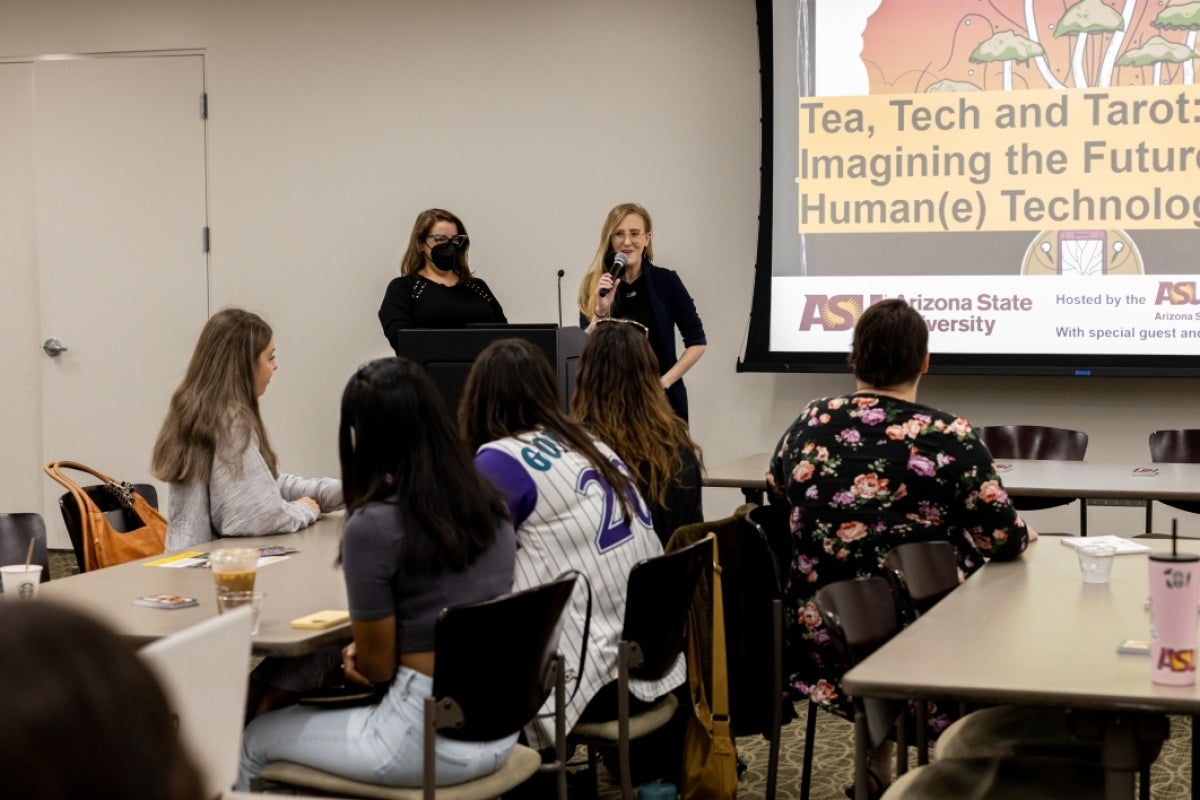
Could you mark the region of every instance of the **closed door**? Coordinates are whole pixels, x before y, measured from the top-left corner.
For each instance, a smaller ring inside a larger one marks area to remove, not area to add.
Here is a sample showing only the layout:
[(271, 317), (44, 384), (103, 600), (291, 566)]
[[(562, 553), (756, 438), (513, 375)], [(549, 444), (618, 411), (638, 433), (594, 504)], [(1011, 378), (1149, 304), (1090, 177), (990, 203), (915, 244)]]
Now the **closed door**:
[[(39, 322), (38, 345), (55, 338), (67, 349), (55, 355), (41, 352), (42, 461), (65, 459), (81, 461), (134, 483), (148, 480), (151, 449), (172, 389), (178, 383), (197, 335), (208, 314), (208, 264), (204, 244), (206, 217), (205, 125), (202, 118), (203, 56), (127, 57), (36, 62), (34, 77), (35, 91), (34, 179)], [(46, 479), (44, 501), (52, 547), (69, 547), (56, 504), (62, 488)]]

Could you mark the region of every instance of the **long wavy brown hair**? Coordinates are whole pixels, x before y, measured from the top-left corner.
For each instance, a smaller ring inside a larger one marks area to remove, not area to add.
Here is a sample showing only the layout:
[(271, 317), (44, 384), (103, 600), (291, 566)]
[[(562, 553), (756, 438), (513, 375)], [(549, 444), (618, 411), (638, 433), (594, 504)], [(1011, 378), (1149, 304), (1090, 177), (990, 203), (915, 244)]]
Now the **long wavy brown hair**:
[[(645, 234), (653, 234), (653, 223), (649, 212), (638, 203), (623, 203), (614, 207), (607, 215), (601, 232), (600, 242), (581, 284), (577, 300), (579, 311), (590, 319), (595, 316), (596, 306), (596, 287), (606, 267), (606, 260), (613, 251), (611, 242), (613, 233), (624, 219), (631, 214), (636, 214), (642, 217), (645, 223)], [(651, 262), (653, 258), (653, 237), (647, 240), (643, 253), (643, 259)]]
[(635, 487), (633, 481), (616, 467), (597, 447), (586, 429), (560, 409), (556, 377), (544, 354), (529, 342), (517, 339), (502, 339), (494, 342), (481, 353), (470, 370), (458, 409), (459, 427), (472, 451), (489, 442), (530, 432), (542, 428), (556, 435), (571, 449), (583, 456), (617, 493), (626, 522), (634, 517), (629, 498)]
[[(419, 273), (424, 268), (426, 261), (423, 246), (425, 240), (436, 223), (442, 221), (453, 223), (461, 235), (469, 235), (461, 219), (451, 212), (438, 208), (432, 208), (419, 213), (414, 223), (407, 248), (401, 262), (401, 276), (407, 276)], [(467, 244), (458, 250), (458, 265), (455, 271), (463, 283), (473, 278), (468, 265), (468, 251), (470, 243), (468, 238)]]
[(639, 487), (650, 502), (663, 507), (669, 489), (681, 482), (684, 465), (682, 454), (684, 450), (692, 450), (702, 465), (702, 450), (690, 437), (686, 424), (674, 412), (661, 386), (657, 359), (642, 328), (627, 321), (604, 319), (594, 323), (580, 357), (576, 388), (571, 405), (572, 414), (615, 451), (639, 478)]
[(252, 431), (257, 435), (261, 454), (273, 475), (277, 475), (277, 462), (262, 421), (255, 389), (255, 367), (260, 356), (272, 339), (272, 329), (259, 315), (241, 309), (229, 308), (214, 314), (203, 328), (182, 382), (173, 394), (153, 451), (151, 470), (155, 478), (172, 483), (207, 482), (218, 442), (230, 436), (242, 436), (246, 440), (233, 442), (235, 450), (243, 449)]

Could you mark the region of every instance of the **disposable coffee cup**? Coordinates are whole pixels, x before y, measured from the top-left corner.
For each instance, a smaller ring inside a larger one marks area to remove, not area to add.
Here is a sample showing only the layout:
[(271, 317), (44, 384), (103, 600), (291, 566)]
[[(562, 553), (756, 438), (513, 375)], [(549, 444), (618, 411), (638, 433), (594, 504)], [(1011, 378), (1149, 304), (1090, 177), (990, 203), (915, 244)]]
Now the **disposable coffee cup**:
[(43, 565), (19, 565), (0, 566), (0, 585), (2, 585), (5, 598), (10, 599), (31, 599), (36, 596), (41, 580)]
[(244, 597), (240, 605), (250, 604), (253, 596), (257, 563), (259, 556), (258, 550), (254, 548), (240, 548), (233, 547), (216, 549), (210, 555), (210, 564), (217, 596), (219, 613), (223, 613), (226, 608), (233, 607), (232, 603)]
[(1198, 606), (1200, 599), (1200, 555), (1181, 553), (1154, 553), (1149, 556), (1149, 586), (1151, 621), (1150, 629), (1152, 682), (1165, 685), (1191, 685), (1195, 683)]
[(1083, 544), (1076, 549), (1083, 583), (1101, 584), (1108, 583), (1116, 552), (1116, 548), (1111, 545), (1097, 544)]

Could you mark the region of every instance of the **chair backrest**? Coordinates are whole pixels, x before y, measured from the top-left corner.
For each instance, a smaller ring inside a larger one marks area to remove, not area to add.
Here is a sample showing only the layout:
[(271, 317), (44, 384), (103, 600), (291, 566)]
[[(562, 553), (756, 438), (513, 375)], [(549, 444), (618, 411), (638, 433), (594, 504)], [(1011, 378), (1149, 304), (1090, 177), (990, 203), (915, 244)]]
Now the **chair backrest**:
[(1082, 461), (1085, 457), (1089, 436), (1084, 432), (1064, 428), (1030, 425), (977, 426), (974, 431), (987, 447), (993, 458), (1012, 459)]
[(1153, 431), (1149, 436), (1149, 446), (1152, 461), (1157, 462), (1190, 463), (1200, 463), (1200, 429), (1166, 429)]
[[(814, 599), (844, 668), (848, 670), (872, 654), (899, 632), (904, 625), (890, 584), (883, 577), (871, 577), (836, 582), (819, 589)], [(855, 697), (855, 704), (866, 713), (869, 736), (873, 745), (883, 741), (895, 718), (905, 706), (902, 702)]]
[(783, 595), (791, 560), (790, 508), (785, 505), (753, 507), (744, 515), (732, 535), (718, 536), (725, 615), (725, 630), (731, 726), (734, 736), (762, 735), (771, 740), (778, 734), (775, 726), (791, 720), (792, 703), (786, 702), (782, 661)]
[[(86, 571), (83, 549), (81, 512), (71, 493), (67, 492), (59, 497), (59, 508), (76, 556), (80, 573)], [(122, 509), (116, 497), (101, 484), (81, 487), (102, 512), (115, 512)], [(151, 484), (133, 484), (135, 491), (153, 507), (158, 508), (157, 489)]]
[(441, 715), (454, 720), (452, 728), (439, 726), (441, 735), (461, 740), (490, 741), (512, 734), (526, 725), (542, 707), (554, 687), (556, 658), (562, 625), (562, 613), (577, 582), (573, 574), (542, 585), (483, 602), (447, 608), (439, 617), (435, 632), (435, 665), (432, 691)]
[(641, 655), (641, 663), (630, 663), (630, 678), (652, 681), (662, 678), (672, 667), (683, 649), (687, 618), (700, 577), (712, 564), (712, 539), (703, 539), (693, 544), (666, 554), (638, 562), (631, 571), (628, 581), (627, 601), (622, 633), (622, 640), (635, 644)]
[(747, 513), (745, 521), (756, 533), (763, 546), (762, 557), (769, 560), (771, 569), (775, 582), (775, 588), (781, 595), (788, 581), (791, 557), (790, 506), (783, 504), (761, 506), (754, 508)]
[(0, 513), (0, 565), (24, 564), (27, 557), (30, 539), (35, 541), (31, 563), (43, 566), (41, 582), (50, 580), (45, 523), (41, 515), (33, 512), (27, 513)]
[(884, 575), (892, 584), (895, 595), (900, 600), (909, 621), (926, 612), (960, 584), (956, 552), (952, 544), (944, 541), (907, 542), (892, 548), (886, 555), (882, 565)]
[(251, 646), (251, 610), (246, 607), (210, 618), (143, 647), (139, 653), (159, 678), (171, 709), (178, 718), (182, 741), (199, 768), (207, 797), (219, 797), (233, 786), (237, 776), (248, 683)]

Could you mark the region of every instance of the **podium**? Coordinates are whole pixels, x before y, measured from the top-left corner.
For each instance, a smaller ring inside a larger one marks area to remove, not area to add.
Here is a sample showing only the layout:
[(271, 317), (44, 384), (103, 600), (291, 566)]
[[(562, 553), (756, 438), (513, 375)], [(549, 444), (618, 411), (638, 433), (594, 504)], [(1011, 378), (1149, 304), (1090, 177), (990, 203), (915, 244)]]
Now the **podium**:
[(577, 327), (564, 328), (551, 324), (502, 324), (463, 328), (441, 329), (411, 329), (398, 331), (394, 348), (396, 355), (410, 359), (425, 367), (455, 417), (468, 374), (477, 356), (493, 341), (510, 338), (524, 339), (534, 345), (544, 353), (557, 376), (560, 402), (564, 411), (568, 411), (575, 384), (579, 356), (586, 339), (584, 331)]

